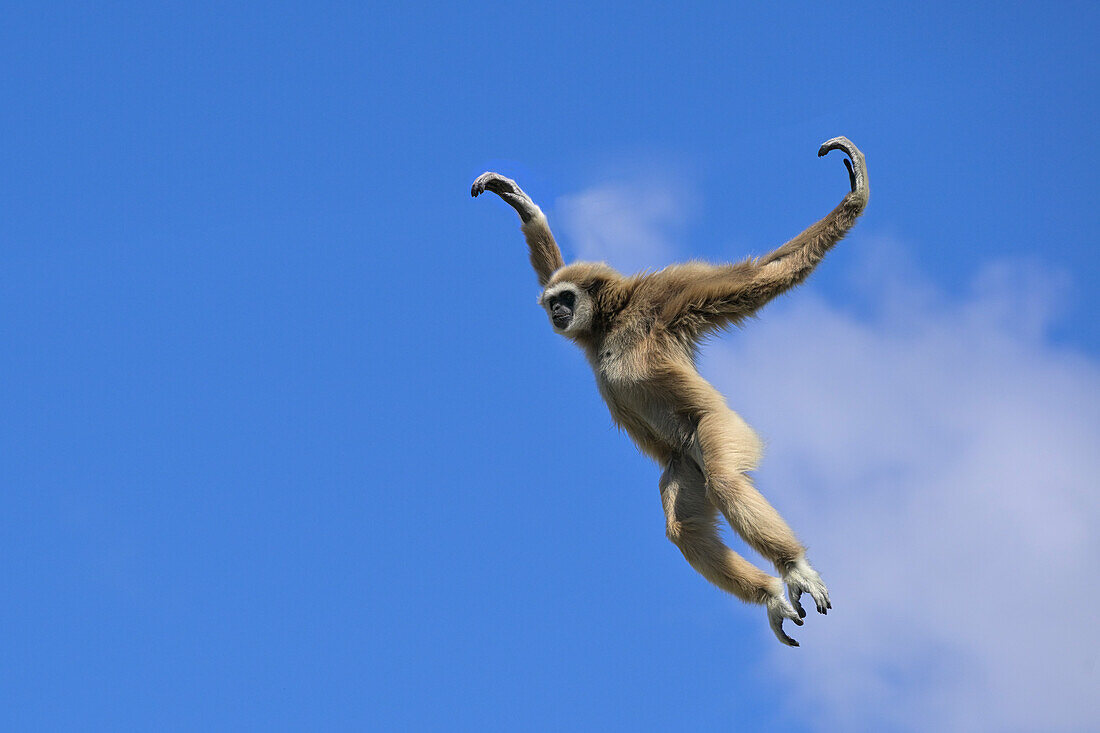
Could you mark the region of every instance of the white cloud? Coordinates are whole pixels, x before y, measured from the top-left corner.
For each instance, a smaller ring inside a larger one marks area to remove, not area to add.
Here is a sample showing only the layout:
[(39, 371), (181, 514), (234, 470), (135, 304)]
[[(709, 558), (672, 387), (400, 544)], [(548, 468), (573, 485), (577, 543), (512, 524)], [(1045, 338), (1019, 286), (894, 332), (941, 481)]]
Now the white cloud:
[(672, 234), (683, 223), (688, 206), (688, 197), (680, 190), (661, 183), (657, 176), (595, 186), (579, 193), (560, 197), (555, 206), (556, 218), (579, 260), (604, 261), (627, 274), (644, 269), (660, 269), (671, 260), (674, 249), (671, 243)]
[[(804, 290), (771, 307), (744, 330), (706, 348), (703, 370), (769, 443), (757, 482), (810, 546), (810, 557), (829, 584), (835, 610), (797, 630), (802, 649), (777, 648), (767, 667), (789, 686), (808, 723), (830, 730), (1100, 730), (1100, 646), (1095, 625), (1100, 593), (1100, 364), (1043, 340), (1065, 278), (1025, 263), (997, 263), (980, 272), (966, 297), (949, 298), (918, 276), (864, 278), (881, 284), (868, 295), (877, 312), (871, 319), (851, 315)], [(868, 257), (867, 274), (897, 270), (878, 254)]]

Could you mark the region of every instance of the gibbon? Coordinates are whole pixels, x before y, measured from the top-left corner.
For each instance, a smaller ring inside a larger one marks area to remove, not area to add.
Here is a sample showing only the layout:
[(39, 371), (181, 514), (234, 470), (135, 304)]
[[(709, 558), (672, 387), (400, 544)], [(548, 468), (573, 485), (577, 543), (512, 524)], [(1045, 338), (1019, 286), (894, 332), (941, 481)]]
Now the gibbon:
[[(846, 137), (836, 137), (820, 146), (819, 157), (834, 149), (845, 152), (851, 190), (828, 215), (768, 255), (731, 264), (713, 265), (696, 261), (668, 266), (660, 271), (624, 276), (604, 263), (577, 262), (566, 266), (542, 210), (510, 179), (488, 171), (475, 180), (470, 194), (475, 197), (487, 190), (498, 195), (519, 213), (533, 268), (543, 289), (539, 302), (546, 311), (554, 330), (582, 347), (613, 419), (664, 470), (659, 482), (668, 535), (694, 569), (719, 588), (747, 602), (765, 605), (771, 629), (783, 644), (799, 646), (782, 628), (785, 618), (800, 626), (806, 614), (799, 599), (808, 592), (821, 615), (831, 608), (829, 590), (805, 557), (805, 549), (781, 516), (756, 489), (747, 473), (757, 467), (762, 452), (761, 440), (739, 415), (727, 407), (723, 396), (697, 373), (696, 359), (699, 342), (708, 334), (740, 324), (778, 295), (804, 281), (824, 256), (852, 227), (868, 201), (869, 191), (864, 156)], [(780, 578), (770, 576), (723, 544), (716, 524), (719, 512), (750, 547), (774, 564)]]

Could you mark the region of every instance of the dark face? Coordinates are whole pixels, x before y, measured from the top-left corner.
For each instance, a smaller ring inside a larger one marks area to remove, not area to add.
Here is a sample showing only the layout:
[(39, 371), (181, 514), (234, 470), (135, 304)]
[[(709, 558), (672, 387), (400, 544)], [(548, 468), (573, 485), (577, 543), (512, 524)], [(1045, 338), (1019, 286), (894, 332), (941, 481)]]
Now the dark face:
[(563, 329), (567, 328), (573, 319), (574, 315), (575, 301), (575, 294), (571, 291), (565, 290), (551, 297), (548, 302), (550, 311), (551, 319), (555, 327), (559, 329)]

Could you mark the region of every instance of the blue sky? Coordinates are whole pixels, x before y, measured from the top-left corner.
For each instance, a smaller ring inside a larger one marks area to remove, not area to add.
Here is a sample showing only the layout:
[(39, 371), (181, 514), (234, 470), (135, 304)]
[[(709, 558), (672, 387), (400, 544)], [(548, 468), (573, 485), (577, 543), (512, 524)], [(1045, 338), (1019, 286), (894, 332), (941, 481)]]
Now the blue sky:
[[(609, 5), (189, 3), (7, 4), (0, 30), (0, 296), (2, 304), (0, 463), (0, 722), (5, 729), (641, 730), (678, 728), (867, 730), (1096, 729), (1100, 650), (1095, 629), (1100, 418), (1097, 87), (1100, 14), (1094, 4), (750, 5)], [(758, 483), (799, 532), (831, 589), (836, 610), (799, 628), (800, 650), (778, 646), (760, 609), (723, 596), (694, 573), (664, 536), (656, 468), (612, 427), (582, 357), (547, 325), (514, 214), (498, 200), (469, 199), (469, 182), (489, 168), (514, 177), (546, 209), (565, 252), (632, 269), (692, 257), (727, 260), (771, 249), (828, 211), (847, 189), (839, 156), (815, 157), (819, 142), (843, 133), (866, 152), (873, 194), (866, 217), (804, 287), (707, 349), (702, 368), (769, 442)]]

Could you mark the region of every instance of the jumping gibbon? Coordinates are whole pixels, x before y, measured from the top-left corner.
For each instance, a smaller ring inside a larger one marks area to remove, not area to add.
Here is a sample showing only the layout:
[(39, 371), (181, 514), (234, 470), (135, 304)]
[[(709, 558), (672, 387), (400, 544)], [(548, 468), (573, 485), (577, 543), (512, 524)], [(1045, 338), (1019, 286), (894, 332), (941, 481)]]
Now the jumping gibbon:
[[(846, 137), (836, 137), (820, 146), (819, 157), (834, 149), (845, 152), (851, 190), (828, 215), (768, 255), (731, 264), (713, 265), (695, 261), (672, 265), (656, 272), (624, 276), (602, 263), (577, 262), (566, 266), (543, 212), (512, 180), (490, 171), (475, 179), (471, 192), (474, 197), (490, 190), (518, 211), (534, 269), (543, 290), (539, 300), (555, 330), (582, 347), (613, 419), (640, 448), (665, 468), (659, 483), (669, 536), (692, 566), (713, 584), (747, 602), (765, 605), (771, 629), (783, 644), (799, 646), (782, 628), (785, 618), (800, 626), (806, 614), (799, 600), (807, 592), (823, 615), (831, 606), (828, 589), (805, 557), (805, 549), (781, 516), (755, 488), (747, 472), (757, 468), (762, 448), (760, 439), (738, 414), (728, 408), (722, 395), (698, 374), (695, 364), (699, 343), (707, 334), (742, 323), (773, 298), (804, 281), (828, 251), (851, 229), (868, 202), (869, 191), (864, 156)], [(780, 577), (770, 576), (722, 543), (717, 526), (719, 513), (750, 546), (774, 564)]]

